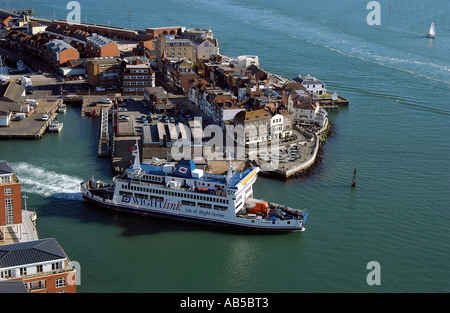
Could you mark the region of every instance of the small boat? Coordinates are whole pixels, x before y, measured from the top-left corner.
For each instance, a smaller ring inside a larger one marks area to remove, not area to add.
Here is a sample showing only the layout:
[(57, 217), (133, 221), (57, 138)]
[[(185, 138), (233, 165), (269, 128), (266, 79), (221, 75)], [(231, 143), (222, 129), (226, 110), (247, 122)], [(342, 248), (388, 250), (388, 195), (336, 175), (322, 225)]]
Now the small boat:
[(61, 122), (56, 121), (52, 121), (48, 127), (48, 131), (51, 132), (61, 132), (61, 131), (63, 127), (63, 123)]
[(91, 117), (95, 117), (97, 112), (96, 113), (96, 109), (95, 108), (91, 110), (90, 115)]
[(434, 22), (432, 22), (430, 27), (429, 31), (426, 36), (428, 38), (435, 38), (436, 34), (435, 29)]
[(60, 106), (57, 111), (59, 113), (66, 113), (66, 104), (65, 106), (64, 104)]

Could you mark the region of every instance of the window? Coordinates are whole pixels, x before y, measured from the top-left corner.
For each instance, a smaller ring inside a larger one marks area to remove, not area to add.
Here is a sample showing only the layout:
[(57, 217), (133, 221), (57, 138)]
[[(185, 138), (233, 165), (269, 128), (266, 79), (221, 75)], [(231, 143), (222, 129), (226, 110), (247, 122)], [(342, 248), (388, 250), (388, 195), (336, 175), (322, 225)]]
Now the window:
[(43, 265), (37, 265), (36, 268), (36, 272), (38, 273), (42, 273), (43, 271)]
[(66, 283), (65, 278), (58, 278), (55, 280), (55, 284), (56, 288), (58, 288), (65, 287), (66, 285)]
[(7, 270), (0, 272), (0, 278), (10, 278), (11, 276), (11, 270)]
[(6, 220), (6, 224), (14, 224), (14, 220), (13, 205), (13, 199), (11, 198), (6, 198), (5, 201), (5, 210)]
[(52, 264), (52, 268), (53, 272), (55, 270), (62, 269), (62, 263), (60, 262), (56, 262), (58, 263), (54, 263)]
[(195, 203), (196, 202), (183, 200), (181, 201), (182, 205), (193, 206), (195, 206)]
[(5, 197), (7, 195), (12, 195), (12, 188), (6, 188), (4, 189), (4, 193)]
[(20, 275), (22, 276), (26, 276), (27, 274), (27, 269), (25, 266), (24, 268), (20, 268)]
[(11, 182), (11, 176), (2, 176), (4, 177), (0, 177), (0, 182), (7, 183)]

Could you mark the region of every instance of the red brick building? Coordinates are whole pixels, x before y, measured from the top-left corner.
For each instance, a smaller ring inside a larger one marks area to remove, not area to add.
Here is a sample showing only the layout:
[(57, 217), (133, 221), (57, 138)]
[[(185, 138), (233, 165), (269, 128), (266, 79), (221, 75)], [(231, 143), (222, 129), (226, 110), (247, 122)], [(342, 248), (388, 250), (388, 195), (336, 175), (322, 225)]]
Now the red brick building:
[(76, 285), (77, 281), (76, 272), (76, 268), (57, 241), (53, 238), (4, 245), (0, 246), (0, 282), (17, 281), (22, 281), (29, 293), (76, 293)]
[(3, 236), (5, 228), (10, 226), (22, 224), (22, 219), (21, 186), (19, 180), (11, 168), (6, 161), (0, 161), (0, 237)]
[(173, 27), (165, 27), (147, 28), (145, 31), (145, 40), (149, 40), (156, 39), (160, 34), (166, 36), (166, 35), (170, 35), (175, 36), (173, 35), (178, 35), (182, 32), (184, 28), (179, 26), (175, 26)]
[(67, 64), (69, 60), (76, 60), (80, 58), (78, 50), (74, 48), (70, 45), (61, 40), (55, 39), (50, 42), (46, 44), (46, 50), (44, 54), (44, 58), (56, 71), (58, 68)]
[(116, 43), (110, 39), (99, 35), (97, 33), (93, 33), (92, 35), (86, 38), (86, 44), (85, 53), (88, 58), (93, 57), (119, 57), (120, 53), (118, 47)]

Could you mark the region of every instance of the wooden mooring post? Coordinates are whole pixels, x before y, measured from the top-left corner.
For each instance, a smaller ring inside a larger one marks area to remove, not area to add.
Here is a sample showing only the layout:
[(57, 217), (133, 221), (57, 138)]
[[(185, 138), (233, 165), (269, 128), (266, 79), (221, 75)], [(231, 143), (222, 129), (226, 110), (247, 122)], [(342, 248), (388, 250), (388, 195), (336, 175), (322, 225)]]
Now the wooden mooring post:
[(352, 183), (351, 187), (355, 187), (356, 185), (356, 170), (357, 172), (356, 168), (357, 167), (355, 167), (353, 175)]

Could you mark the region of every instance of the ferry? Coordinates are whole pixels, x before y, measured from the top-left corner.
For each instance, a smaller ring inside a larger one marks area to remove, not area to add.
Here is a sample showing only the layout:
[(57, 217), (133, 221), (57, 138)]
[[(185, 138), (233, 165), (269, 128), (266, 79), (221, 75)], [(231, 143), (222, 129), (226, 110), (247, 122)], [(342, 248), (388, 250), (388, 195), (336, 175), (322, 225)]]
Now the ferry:
[(134, 161), (130, 168), (115, 176), (112, 183), (108, 183), (92, 178), (84, 180), (81, 184), (81, 193), (84, 199), (110, 209), (186, 221), (267, 231), (303, 231), (308, 217), (308, 209), (300, 210), (254, 198), (252, 187), (256, 180), (260, 169), (256, 167), (249, 168), (244, 171), (237, 171), (230, 165), (227, 175), (212, 174), (197, 168), (192, 160), (181, 160), (177, 162), (162, 164), (140, 164), (137, 144), (130, 148)]

